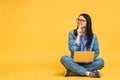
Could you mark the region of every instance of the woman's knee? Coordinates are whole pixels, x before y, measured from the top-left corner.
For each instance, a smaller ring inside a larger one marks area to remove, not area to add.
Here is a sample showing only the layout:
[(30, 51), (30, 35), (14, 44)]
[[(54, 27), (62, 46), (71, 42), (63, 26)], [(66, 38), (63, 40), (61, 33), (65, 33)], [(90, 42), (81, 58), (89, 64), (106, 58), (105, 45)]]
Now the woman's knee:
[(66, 60), (67, 55), (65, 55), (61, 57), (60, 61), (63, 62)]
[(102, 66), (104, 66), (104, 60), (102, 58), (98, 58), (98, 64)]
[(69, 56), (65, 55), (63, 56), (62, 56), (60, 61), (62, 62), (62, 63), (66, 61), (71, 60), (71, 58)]

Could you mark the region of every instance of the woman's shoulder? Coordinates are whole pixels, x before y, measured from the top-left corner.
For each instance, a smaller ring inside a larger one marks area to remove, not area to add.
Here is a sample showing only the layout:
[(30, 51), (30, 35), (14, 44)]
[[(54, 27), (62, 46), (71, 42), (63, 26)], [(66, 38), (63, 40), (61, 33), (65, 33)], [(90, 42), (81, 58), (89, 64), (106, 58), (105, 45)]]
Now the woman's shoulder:
[(96, 40), (97, 36), (96, 34), (95, 34), (93, 34), (93, 38), (95, 38)]
[(69, 32), (69, 36), (71, 33), (73, 35), (74, 34), (74, 30), (72, 30)]

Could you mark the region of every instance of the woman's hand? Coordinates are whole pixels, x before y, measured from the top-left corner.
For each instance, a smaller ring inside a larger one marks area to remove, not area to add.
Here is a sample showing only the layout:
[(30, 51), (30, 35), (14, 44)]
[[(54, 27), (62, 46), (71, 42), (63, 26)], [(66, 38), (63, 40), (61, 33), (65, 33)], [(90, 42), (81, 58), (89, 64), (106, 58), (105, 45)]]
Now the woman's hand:
[(78, 36), (80, 37), (82, 33), (82, 32), (81, 28), (78, 28), (77, 31)]
[(78, 34), (75, 41), (78, 45), (80, 42), (80, 37), (82, 33), (81, 28), (78, 28), (77, 30), (77, 34)]

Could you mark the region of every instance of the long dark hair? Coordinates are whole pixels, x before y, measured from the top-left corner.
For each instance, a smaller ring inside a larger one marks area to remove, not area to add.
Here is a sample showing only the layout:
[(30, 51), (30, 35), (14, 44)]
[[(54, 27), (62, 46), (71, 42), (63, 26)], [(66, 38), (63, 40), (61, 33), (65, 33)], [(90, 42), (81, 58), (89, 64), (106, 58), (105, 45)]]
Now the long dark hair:
[[(90, 16), (88, 14), (82, 13), (84, 14), (80, 14), (79, 16), (83, 16), (86, 20), (87, 21), (86, 30), (87, 42), (86, 47), (87, 45), (87, 49), (89, 49), (93, 38), (92, 26), (92, 22)], [(77, 37), (77, 32), (78, 26), (77, 29), (74, 30), (74, 33)]]

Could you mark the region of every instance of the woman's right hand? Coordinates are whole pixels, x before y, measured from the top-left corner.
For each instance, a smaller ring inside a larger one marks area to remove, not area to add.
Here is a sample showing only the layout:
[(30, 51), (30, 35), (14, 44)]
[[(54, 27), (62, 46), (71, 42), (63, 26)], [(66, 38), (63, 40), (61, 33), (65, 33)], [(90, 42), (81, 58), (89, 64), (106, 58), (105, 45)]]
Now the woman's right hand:
[(77, 31), (78, 36), (81, 36), (82, 33), (81, 28), (78, 28)]
[(78, 45), (80, 42), (80, 37), (82, 33), (81, 32), (81, 28), (78, 28), (77, 31), (77, 35), (78, 33), (76, 40), (75, 41)]

